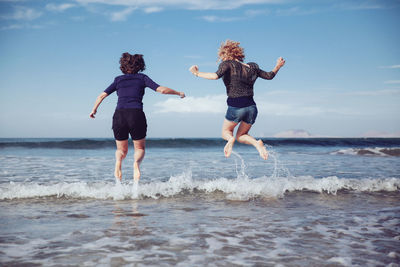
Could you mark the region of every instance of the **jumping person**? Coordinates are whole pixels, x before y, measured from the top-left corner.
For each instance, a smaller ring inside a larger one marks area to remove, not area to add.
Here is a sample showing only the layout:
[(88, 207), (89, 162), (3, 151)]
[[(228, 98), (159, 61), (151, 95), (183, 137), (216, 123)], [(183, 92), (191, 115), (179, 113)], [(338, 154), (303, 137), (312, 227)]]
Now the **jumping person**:
[(255, 121), (258, 113), (256, 105), (253, 98), (253, 85), (258, 77), (269, 80), (273, 79), (279, 70), (286, 63), (282, 57), (278, 58), (276, 65), (272, 71), (268, 72), (261, 70), (257, 64), (252, 62), (248, 63), (243, 63), (244, 55), (244, 51), (239, 42), (228, 40), (219, 47), (218, 56), (221, 62), (216, 73), (199, 72), (198, 65), (191, 66), (189, 70), (196, 76), (211, 80), (215, 80), (223, 77), (223, 81), (226, 87), (227, 99), (228, 108), (226, 114), (222, 129), (222, 136), (227, 142), (224, 148), (225, 157), (229, 157), (232, 151), (235, 140), (233, 132), (236, 126), (239, 124), (235, 139), (241, 143), (253, 145), (258, 151), (262, 159), (267, 160), (268, 153), (261, 139), (257, 140), (252, 137), (248, 133)]
[(178, 95), (184, 99), (185, 94), (163, 86), (159, 85), (146, 75), (138, 72), (145, 71), (145, 63), (142, 55), (138, 54), (132, 55), (126, 52), (121, 55), (120, 62), (120, 69), (123, 74), (115, 78), (113, 83), (103, 92), (97, 98), (92, 111), (89, 116), (94, 119), (98, 107), (107, 96), (116, 91), (118, 96), (118, 102), (113, 117), (112, 127), (117, 147), (115, 155), (116, 159), (114, 177), (121, 182), (122, 176), (121, 165), (123, 160), (126, 156), (128, 151), (128, 145), (129, 133), (133, 140), (134, 146), (134, 162), (133, 166), (134, 172), (134, 181), (136, 185), (141, 177), (140, 166), (145, 154), (145, 139), (147, 131), (147, 124), (145, 115), (143, 111), (143, 105), (142, 100), (145, 92), (144, 88), (148, 87), (157, 92), (164, 94)]

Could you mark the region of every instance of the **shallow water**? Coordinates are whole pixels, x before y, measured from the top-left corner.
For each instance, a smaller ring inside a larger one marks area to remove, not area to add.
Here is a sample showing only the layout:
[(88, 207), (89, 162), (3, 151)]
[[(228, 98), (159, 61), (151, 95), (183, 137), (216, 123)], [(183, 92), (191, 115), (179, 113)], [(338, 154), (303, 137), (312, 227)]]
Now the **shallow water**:
[(220, 144), (204, 146), (200, 143), (185, 146), (149, 147), (142, 168), (143, 175), (136, 197), (132, 189), (132, 158), (127, 158), (123, 170), (125, 179), (121, 185), (116, 185), (113, 176), (113, 148), (87, 149), (4, 147), (0, 149), (0, 265), (58, 266), (62, 265), (161, 266), (382, 266), (398, 266), (400, 262), (400, 170), (399, 157), (387, 155), (361, 155), (344, 151), (354, 151), (366, 147), (282, 145), (270, 147), (270, 159), (266, 162), (259, 159), (255, 149), (247, 146), (235, 146), (233, 155), (228, 159), (224, 158)]

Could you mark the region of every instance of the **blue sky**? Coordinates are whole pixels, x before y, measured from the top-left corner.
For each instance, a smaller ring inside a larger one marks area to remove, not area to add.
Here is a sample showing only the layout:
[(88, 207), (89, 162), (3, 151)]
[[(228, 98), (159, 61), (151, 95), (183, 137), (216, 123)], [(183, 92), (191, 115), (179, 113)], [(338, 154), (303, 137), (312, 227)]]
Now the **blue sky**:
[(272, 81), (258, 80), (255, 85), (255, 98), (260, 112), (251, 133), (256, 136), (272, 136), (289, 129), (303, 129), (317, 136), (400, 136), (400, 1), (390, 0), (373, 1), (365, 0), (348, 1), (234, 0), (184, 0), (163, 1), (159, 0), (69, 0), (62, 1), (0, 0), (0, 137), (112, 137), (111, 119), (118, 97), (114, 94), (108, 97), (100, 107), (95, 121), (88, 118), (96, 97), (120, 74), (118, 60), (123, 52), (143, 54), (147, 65), (145, 73), (158, 83), (186, 93), (185, 99), (157, 94), (148, 89), (144, 98), (144, 107), (149, 123), (148, 137), (219, 137), (226, 107), (223, 80), (214, 81), (204, 80), (191, 75), (187, 68), (194, 64), (199, 65), (200, 71), (214, 72), (217, 68), (217, 50), (222, 41), (229, 39), (240, 41), (245, 50), (247, 62), (257, 62), (264, 70), (271, 70), (280, 55), (288, 61)]

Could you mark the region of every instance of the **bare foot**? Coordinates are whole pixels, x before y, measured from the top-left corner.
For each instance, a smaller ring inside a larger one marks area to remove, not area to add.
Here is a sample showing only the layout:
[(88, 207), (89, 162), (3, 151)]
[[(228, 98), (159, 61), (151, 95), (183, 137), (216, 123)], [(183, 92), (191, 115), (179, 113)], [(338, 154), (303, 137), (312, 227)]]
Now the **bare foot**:
[(263, 142), (261, 141), (263, 140), (259, 140), (257, 141), (257, 145), (256, 147), (259, 153), (261, 158), (265, 160), (269, 159), (268, 158), (268, 153), (265, 147)]
[(224, 151), (225, 157), (229, 157), (231, 154), (233, 147), (234, 141), (235, 143), (235, 138), (233, 137), (231, 137), (227, 142), (224, 148)]
[(119, 180), (120, 182), (122, 179), (121, 163), (120, 161), (116, 161), (115, 168), (115, 173), (114, 171), (115, 178)]
[(134, 170), (134, 180), (135, 182), (139, 181), (139, 180), (141, 176), (139, 165), (136, 161), (133, 166)]

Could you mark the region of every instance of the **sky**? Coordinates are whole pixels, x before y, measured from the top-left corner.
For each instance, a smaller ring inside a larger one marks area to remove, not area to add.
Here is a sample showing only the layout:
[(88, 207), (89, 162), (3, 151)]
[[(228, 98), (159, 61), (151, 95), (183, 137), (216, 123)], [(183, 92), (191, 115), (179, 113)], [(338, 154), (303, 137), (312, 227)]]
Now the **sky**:
[(119, 58), (123, 52), (143, 54), (146, 62), (146, 74), (159, 84), (186, 93), (186, 99), (159, 94), (147, 88), (143, 102), (148, 124), (148, 137), (219, 137), (226, 110), (226, 93), (222, 80), (206, 80), (193, 76), (187, 69), (196, 63), (203, 72), (214, 72), (218, 69), (217, 52), (220, 44), (227, 39), (239, 41), (245, 52), (245, 62), (255, 62), (266, 71), (272, 70), (278, 57), (285, 57), (286, 63), (273, 80), (257, 80), (254, 87), (256, 101), (259, 112), (257, 120), (250, 133), (258, 137), (278, 136), (285, 131), (302, 129), (314, 136), (339, 137), (400, 136), (400, 0), (394, 0), (307, 0), (108, 0), (65, 0), (56, 1), (34, 0), (0, 0), (0, 137), (81, 137), (85, 138), (106, 137), (112, 138), (111, 122), (118, 95), (112, 94), (103, 101), (94, 120), (88, 117), (97, 96), (111, 84), (116, 76), (120, 75)]

